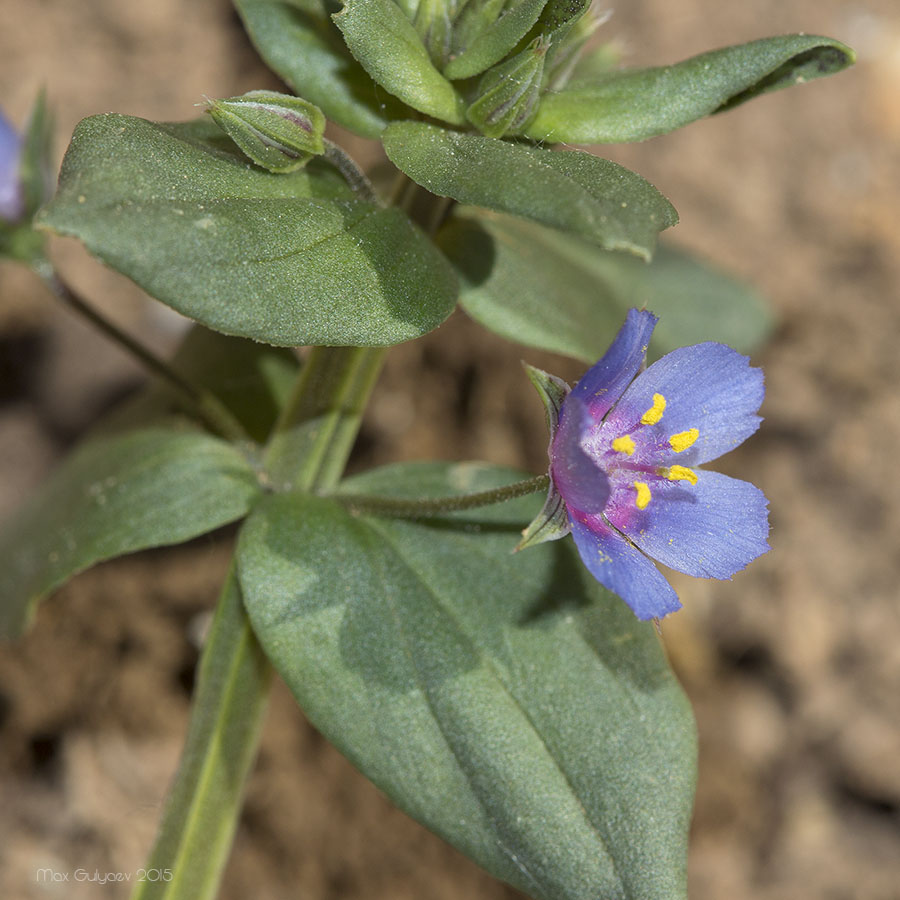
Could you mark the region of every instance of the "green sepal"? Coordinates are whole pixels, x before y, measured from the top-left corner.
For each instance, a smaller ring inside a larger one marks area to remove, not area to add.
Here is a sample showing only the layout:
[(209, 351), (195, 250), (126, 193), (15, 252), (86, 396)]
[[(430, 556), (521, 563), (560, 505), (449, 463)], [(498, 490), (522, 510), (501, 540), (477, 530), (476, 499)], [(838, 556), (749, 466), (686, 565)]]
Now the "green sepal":
[(522, 532), (522, 537), (515, 549), (518, 552), (547, 542), (559, 540), (567, 535), (572, 531), (567, 509), (563, 499), (552, 480), (543, 506), (538, 514)]
[(703, 117), (724, 111), (763, 94), (838, 72), (852, 64), (856, 56), (850, 48), (829, 38), (803, 35), (773, 37), (709, 52), (670, 66), (618, 71), (586, 81), (573, 81), (562, 91), (545, 94), (526, 135), (538, 141), (591, 144), (639, 141), (674, 130)]
[(402, 118), (409, 113), (408, 108), (376, 85), (347, 49), (340, 33), (328, 17), (333, 5), (327, 0), (232, 0), (254, 45), (267, 65), (297, 93), (320, 107), (328, 119), (357, 134), (376, 139), (390, 119)]
[(544, 91), (557, 91), (563, 88), (571, 76), (581, 56), (583, 49), (604, 19), (595, 14), (587, 3), (580, 7), (574, 6), (572, 17), (561, 24), (551, 35), (551, 45), (545, 64)]
[(443, 70), (446, 77), (453, 80), (461, 80), (480, 74), (505, 58), (529, 32), (548, 0), (511, 0), (504, 9), (503, 4), (471, 0), (461, 14), (455, 31), (454, 57)]
[(256, 90), (231, 98), (210, 100), (207, 111), (213, 120), (226, 132), (252, 161), (271, 172), (278, 173), (293, 172), (303, 167), (310, 159), (325, 152), (323, 140), (326, 123), (324, 115), (318, 107), (300, 98), (273, 91)]
[(465, 122), (464, 103), (451, 84), (436, 68), (415, 27), (393, 0), (345, 0), (344, 8), (332, 18), (342, 33), (350, 52), (375, 81), (390, 93), (418, 111), (459, 126)]
[(572, 388), (562, 379), (545, 371), (525, 363), (524, 368), (529, 379), (537, 391), (544, 407), (545, 411), (550, 443), (552, 443), (557, 430), (562, 404)]
[(659, 231), (676, 223), (678, 216), (671, 204), (646, 180), (613, 162), (581, 152), (555, 152), (532, 146), (450, 131), (426, 123), (400, 122), (391, 124), (382, 135), (385, 149), (392, 162), (415, 182), (441, 196), (530, 219), (587, 237), (606, 249), (624, 250), (649, 260)]
[(448, 7), (446, 0), (421, 0), (415, 12), (414, 25), (435, 66), (439, 69), (443, 68), (451, 51), (452, 17), (452, 12)]
[[(551, 476), (548, 493), (541, 511), (537, 515), (522, 532), (522, 537), (515, 549), (519, 551), (549, 541), (557, 540), (569, 534), (571, 529), (567, 510), (562, 497), (556, 488)], [(571, 388), (563, 379), (525, 363), (524, 367), (529, 379), (537, 391), (543, 405), (549, 434), (548, 455), (557, 431), (562, 405)]]
[(498, 138), (510, 133), (517, 133), (525, 126), (535, 112), (539, 98), (548, 43), (538, 37), (522, 52), (486, 72), (479, 83), (475, 100), (467, 107), (466, 117), (487, 137)]
[(42, 205), (48, 201), (53, 193), (55, 177), (51, 160), (54, 123), (53, 117), (47, 105), (45, 92), (42, 88), (38, 94), (32, 107), (25, 130), (19, 173), (24, 194), (25, 216), (30, 220)]

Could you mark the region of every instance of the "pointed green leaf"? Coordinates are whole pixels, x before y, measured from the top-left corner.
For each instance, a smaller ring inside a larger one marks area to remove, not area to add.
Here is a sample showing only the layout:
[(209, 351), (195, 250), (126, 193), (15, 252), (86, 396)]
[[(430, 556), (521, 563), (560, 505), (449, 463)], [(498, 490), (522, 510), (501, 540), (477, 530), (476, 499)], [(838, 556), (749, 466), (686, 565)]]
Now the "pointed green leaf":
[(34, 604), (73, 575), (98, 562), (141, 549), (180, 543), (243, 517), (260, 493), (255, 471), (240, 451), (227, 443), (202, 433), (156, 428), (90, 440), (75, 452), (0, 535), (0, 636), (12, 636), (20, 632)]
[(658, 355), (679, 346), (715, 339), (748, 353), (765, 338), (771, 327), (771, 317), (759, 296), (745, 285), (674, 248), (661, 245), (649, 265), (625, 254), (606, 252), (581, 239), (514, 218), (471, 209), (460, 209), (438, 236), (438, 244), (457, 268), (461, 285), (460, 303), (466, 311), (486, 328), (519, 343), (593, 362), (602, 356), (630, 307), (647, 307), (661, 317), (651, 345), (651, 355)]
[(580, 152), (557, 152), (480, 136), (455, 133), (426, 123), (400, 122), (391, 124), (383, 134), (384, 147), (391, 161), (411, 178), (435, 194), (451, 197), (458, 201), (520, 216), (588, 237), (606, 249), (622, 249), (649, 259), (659, 231), (676, 223), (677, 215), (670, 203), (646, 180), (613, 162)]
[(351, 52), (371, 77), (393, 95), (423, 113), (457, 125), (465, 123), (464, 103), (451, 84), (435, 67), (413, 24), (393, 0), (345, 0), (344, 9), (333, 17)]
[(612, 72), (586, 81), (574, 82), (559, 92), (546, 94), (526, 132), (532, 139), (569, 143), (607, 143), (639, 141), (677, 129), (704, 116), (723, 111), (768, 92), (835, 73), (854, 63), (853, 50), (829, 38), (805, 35), (785, 35), (712, 51), (670, 66)]
[[(602, 589), (585, 571), (568, 540), (511, 554), (521, 528), (538, 510), (537, 496), (427, 522), (352, 516), (335, 500), (304, 494), (267, 497), (247, 521), (238, 543), (239, 574), (249, 616), (264, 650), (316, 727), (403, 809), (495, 874), (539, 900), (594, 900), (599, 897), (668, 900), (684, 899), (686, 842), (694, 782), (694, 731), (690, 708), (668, 668), (652, 626), (638, 622), (623, 603)], [(517, 479), (517, 473), (484, 465), (412, 464), (375, 471), (345, 483), (351, 493), (418, 497), (491, 489)]]
[(438, 326), (454, 308), (457, 287), (451, 269), (432, 243), (402, 212), (359, 200), (333, 170), (317, 160), (298, 173), (276, 175), (252, 166), (212, 121), (169, 125), (113, 114), (85, 119), (77, 128), (63, 165), (58, 195), (39, 220), (44, 227), (79, 238), (95, 256), (129, 277), (162, 302), (212, 329), (277, 345), (389, 345), (416, 337)]
[(406, 107), (380, 89), (350, 54), (338, 30), (331, 21), (324, 0), (312, 0), (302, 4), (288, 0), (233, 0), (251, 39), (265, 62), (298, 94), (321, 108), (327, 118), (356, 133), (371, 138), (377, 137), (390, 119), (403, 117)]

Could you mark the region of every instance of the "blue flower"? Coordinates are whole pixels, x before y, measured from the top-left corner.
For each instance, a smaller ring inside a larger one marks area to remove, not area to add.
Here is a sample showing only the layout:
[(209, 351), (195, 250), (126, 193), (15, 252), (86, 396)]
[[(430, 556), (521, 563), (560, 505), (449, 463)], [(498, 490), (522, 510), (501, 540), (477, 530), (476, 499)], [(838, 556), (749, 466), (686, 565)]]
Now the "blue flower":
[(15, 222), (21, 218), (24, 212), (24, 194), (20, 176), (20, 163), (23, 145), (22, 138), (0, 112), (0, 220)]
[(584, 564), (598, 581), (625, 600), (640, 620), (662, 617), (681, 607), (676, 593), (652, 560), (693, 576), (726, 579), (768, 550), (767, 498), (749, 483), (697, 468), (740, 444), (759, 427), (758, 409), (764, 396), (762, 371), (749, 365), (749, 360), (725, 345), (709, 342), (674, 350), (640, 373), (657, 318), (648, 312), (632, 309), (611, 347), (563, 399), (550, 448), (551, 493), (545, 511), (562, 499), (570, 529)]

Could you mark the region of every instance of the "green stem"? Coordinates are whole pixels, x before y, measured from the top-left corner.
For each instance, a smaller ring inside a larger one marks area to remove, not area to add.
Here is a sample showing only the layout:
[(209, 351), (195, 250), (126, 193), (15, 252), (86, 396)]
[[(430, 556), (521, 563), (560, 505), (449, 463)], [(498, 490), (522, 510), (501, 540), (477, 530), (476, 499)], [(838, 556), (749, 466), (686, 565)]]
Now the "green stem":
[(365, 404), (379, 374), (385, 351), (381, 348), (335, 348), (313, 347), (304, 365), (267, 448), (264, 466), (275, 488), (308, 490), (326, 488), (337, 484), (356, 436)]
[[(240, 813), (242, 789), (258, 745), (272, 669), (256, 642), (241, 602), (238, 580), (232, 570), (224, 589), (213, 629), (203, 652), (198, 688), (184, 752), (147, 868), (172, 880), (139, 883), (131, 900), (211, 900), (215, 895)], [(383, 351), (364, 348), (314, 348), (301, 370), (293, 392), (267, 445), (266, 461), (279, 484), (306, 490), (330, 490), (337, 484), (358, 431), (361, 414), (380, 368)]]
[(244, 783), (254, 760), (273, 671), (252, 632), (244, 610), (236, 575), (233, 566), (224, 586), (200, 664), (192, 716), (180, 766), (167, 801), (156, 844), (146, 864), (147, 879), (137, 883), (132, 900), (188, 898), (192, 900), (211, 900), (215, 895), (237, 823)]
[(333, 494), (333, 498), (352, 511), (390, 517), (415, 519), (438, 517), (449, 512), (471, 509), (499, 503), (530, 494), (545, 491), (549, 486), (549, 476), (541, 475), (495, 489), (463, 495), (454, 495), (436, 498), (406, 499), (369, 495)]
[(150, 350), (123, 331), (92, 307), (68, 285), (60, 277), (46, 260), (41, 260), (33, 268), (57, 299), (61, 301), (136, 359), (152, 376), (161, 380), (173, 390), (178, 398), (214, 432), (229, 440), (240, 441), (250, 440), (248, 434), (227, 408), (213, 393), (185, 378)]

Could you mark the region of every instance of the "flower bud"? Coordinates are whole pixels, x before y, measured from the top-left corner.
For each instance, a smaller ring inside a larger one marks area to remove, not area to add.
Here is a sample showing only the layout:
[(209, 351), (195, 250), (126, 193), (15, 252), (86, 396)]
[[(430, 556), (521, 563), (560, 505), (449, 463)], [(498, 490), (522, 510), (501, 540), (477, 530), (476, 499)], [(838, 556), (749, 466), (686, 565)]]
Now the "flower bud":
[(446, 63), (450, 52), (452, 26), (452, 21), (456, 4), (453, 0), (421, 0), (416, 11), (414, 25), (435, 66), (441, 70)]
[(467, 118), (488, 137), (501, 137), (506, 134), (519, 132), (528, 122), (536, 110), (541, 88), (544, 60), (548, 47), (546, 40), (538, 37), (522, 52), (488, 70), (481, 79), (475, 100), (467, 110)]
[(302, 167), (314, 156), (324, 154), (323, 137), (326, 123), (324, 115), (318, 107), (300, 98), (271, 91), (259, 90), (228, 99), (209, 101), (208, 111), (214, 120), (253, 162), (271, 172), (282, 173), (294, 171)]
[(0, 220), (11, 223), (19, 221), (25, 212), (24, 192), (20, 174), (20, 167), (23, 145), (22, 137), (0, 112)]
[(574, 22), (566, 23), (558, 29), (551, 42), (552, 46), (548, 53), (545, 68), (545, 90), (557, 91), (562, 89), (569, 80), (585, 46), (590, 38), (600, 26), (607, 20), (608, 16), (601, 17), (588, 10), (586, 14), (578, 18)]
[(451, 58), (459, 55), (471, 46), (476, 39), (490, 28), (503, 12), (507, 12), (514, 6), (515, 2), (507, 4), (506, 0), (468, 0), (458, 4), (458, 11), (455, 17), (451, 39)]

